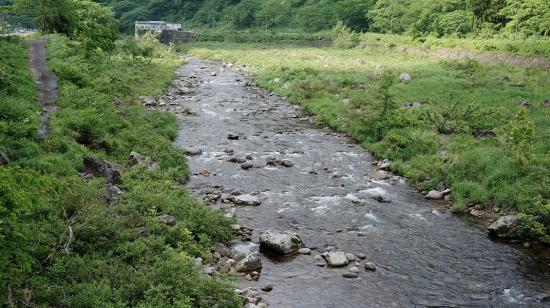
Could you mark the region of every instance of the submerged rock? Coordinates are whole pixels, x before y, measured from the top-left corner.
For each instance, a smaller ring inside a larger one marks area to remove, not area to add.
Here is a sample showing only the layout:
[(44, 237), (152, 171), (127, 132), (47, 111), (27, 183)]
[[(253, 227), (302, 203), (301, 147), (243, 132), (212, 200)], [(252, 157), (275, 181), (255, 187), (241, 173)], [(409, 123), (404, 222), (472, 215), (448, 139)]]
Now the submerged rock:
[(203, 150), (199, 148), (196, 148), (190, 147), (188, 148), (183, 148), (183, 151), (186, 155), (191, 156), (197, 156), (202, 154), (203, 152)]
[(258, 197), (250, 195), (251, 194), (246, 194), (244, 195), (240, 195), (235, 197), (233, 201), (234, 203), (238, 205), (251, 206), (258, 206), (262, 203), (261, 202)]
[(283, 254), (284, 255), (294, 253), (304, 245), (298, 234), (289, 231), (283, 232), (269, 231), (265, 231), (260, 236), (260, 243), (261, 247), (279, 254)]
[(500, 218), (489, 226), (488, 230), (490, 234), (502, 238), (513, 238), (517, 237), (517, 225), (520, 218), (516, 215), (507, 215)]
[(233, 133), (228, 133), (227, 135), (227, 139), (232, 140), (239, 140), (240, 138), (241, 137), (237, 134)]
[(285, 167), (289, 168), (294, 166), (294, 162), (290, 161), (292, 160), (285, 159), (283, 160), (281, 160), (280, 164)]
[(376, 266), (375, 264), (371, 262), (367, 262), (366, 264), (365, 262), (364, 268), (365, 266), (365, 270), (370, 271), (376, 271)]

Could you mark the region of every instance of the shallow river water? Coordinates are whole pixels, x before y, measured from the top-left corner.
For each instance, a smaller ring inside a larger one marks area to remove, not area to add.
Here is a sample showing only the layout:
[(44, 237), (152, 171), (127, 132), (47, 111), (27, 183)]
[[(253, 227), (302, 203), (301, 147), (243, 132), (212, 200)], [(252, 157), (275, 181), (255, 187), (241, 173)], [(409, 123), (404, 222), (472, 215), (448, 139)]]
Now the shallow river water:
[[(497, 242), (487, 237), (485, 225), (454, 216), (443, 204), (428, 201), (398, 178), (379, 182), (369, 182), (368, 173), (376, 170), (368, 153), (349, 138), (313, 124), (310, 118), (283, 98), (246, 86), (244, 75), (221, 64), (189, 58), (189, 64), (178, 70), (178, 79), (192, 83), (192, 93), (182, 94), (176, 101), (192, 111), (191, 115), (180, 117), (181, 130), (176, 143), (183, 147), (197, 147), (203, 150), (202, 155), (190, 157), (190, 165), (193, 175), (188, 185), (189, 190), (201, 198), (211, 190), (238, 191), (245, 193), (258, 193), (262, 203), (258, 207), (236, 207), (236, 216), (240, 223), (254, 229), (253, 241), (257, 243), (260, 232), (270, 229), (297, 231), (307, 247), (316, 248), (311, 255), (301, 255), (289, 260), (272, 259), (262, 255), (263, 266), (261, 277), (257, 282), (242, 281), (240, 285), (258, 287), (270, 283), (274, 286), (273, 291), (262, 296), (271, 307), (547, 307), (550, 303), (540, 299), (550, 294), (550, 260), (547, 250)], [(376, 272), (367, 272), (362, 267), (358, 279), (346, 279), (341, 276), (347, 270), (318, 267), (313, 257), (332, 246), (350, 253), (363, 253), (378, 266)], [(226, 161), (231, 157), (223, 150), (232, 147), (236, 157), (249, 157), (256, 167), (244, 171), (239, 164)], [(383, 191), (391, 196), (392, 203), (380, 203), (368, 196), (374, 191)], [(268, 158), (288, 159), (296, 164), (292, 167), (265, 165)], [(365, 200), (365, 206), (354, 205), (347, 194), (353, 194)], [(228, 133), (239, 134), (239, 140), (228, 140)]]

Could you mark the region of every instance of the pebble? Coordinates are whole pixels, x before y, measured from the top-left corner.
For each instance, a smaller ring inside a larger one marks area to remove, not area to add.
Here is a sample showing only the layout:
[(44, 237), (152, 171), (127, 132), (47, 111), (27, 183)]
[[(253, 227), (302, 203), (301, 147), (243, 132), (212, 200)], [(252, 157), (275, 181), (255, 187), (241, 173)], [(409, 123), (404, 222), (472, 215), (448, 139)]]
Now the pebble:
[(367, 262), (366, 264), (365, 262), (365, 270), (370, 271), (376, 271), (376, 266), (375, 264), (371, 262)]
[(359, 260), (364, 260), (366, 259), (366, 255), (363, 253), (358, 253), (356, 254), (355, 254), (357, 258), (361, 259)]
[(272, 284), (269, 284), (265, 285), (261, 288), (263, 290), (261, 291), (270, 292), (274, 289), (272, 288), (274, 288)]
[(348, 278), (353, 279), (358, 278), (358, 273), (352, 272), (345, 272), (347, 273), (343, 273), (342, 275), (344, 278)]

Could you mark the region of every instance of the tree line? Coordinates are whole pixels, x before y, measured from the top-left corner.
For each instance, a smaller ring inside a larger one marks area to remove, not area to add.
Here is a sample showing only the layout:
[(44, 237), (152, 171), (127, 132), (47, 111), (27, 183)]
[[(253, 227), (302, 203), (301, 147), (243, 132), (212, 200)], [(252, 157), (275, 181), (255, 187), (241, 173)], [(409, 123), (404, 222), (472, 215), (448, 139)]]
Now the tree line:
[(338, 21), (343, 21), (347, 26), (356, 31), (372, 31), (384, 33), (445, 36), (450, 35), (464, 36), (469, 35), (487, 36), (502, 33), (512, 33), (524, 36), (539, 35), (550, 36), (550, 3), (546, 0), (442, 0), (438, 1), (424, 0), (174, 0), (100, 0), (112, 7), (120, 20), (121, 30), (131, 31), (134, 20), (165, 20), (184, 23), (189, 26), (220, 28), (239, 30), (244, 29), (266, 29), (270, 30), (287, 29), (314, 32), (331, 29)]
[[(95, 0), (111, 7), (119, 23), (120, 30), (129, 33), (133, 31), (134, 22), (138, 20), (164, 20), (182, 23), (189, 27), (204, 27), (230, 30), (259, 29), (268, 31), (289, 30), (315, 32), (331, 29), (340, 21), (353, 30), (359, 32), (369, 31), (384, 33), (407, 34), (415, 36), (425, 35), (444, 36), (469, 36), (492, 37), (500, 34), (522, 36), (550, 36), (550, 3), (546, 0), (442, 0), (438, 1), (424, 0)], [(27, 3), (31, 10), (23, 11), (26, 15), (37, 16), (37, 10), (42, 10), (50, 20), (37, 19), (38, 26), (45, 27), (44, 22), (51, 22), (56, 25), (52, 30), (66, 33), (68, 29), (59, 29), (74, 24), (75, 16), (67, 16), (72, 10), (66, 10), (77, 0), (0, 0), (0, 7), (15, 3)], [(24, 14), (13, 14), (16, 21), (28, 23), (28, 19), (23, 19)], [(93, 0), (82, 2), (91, 7)], [(99, 8), (94, 6), (93, 12)]]

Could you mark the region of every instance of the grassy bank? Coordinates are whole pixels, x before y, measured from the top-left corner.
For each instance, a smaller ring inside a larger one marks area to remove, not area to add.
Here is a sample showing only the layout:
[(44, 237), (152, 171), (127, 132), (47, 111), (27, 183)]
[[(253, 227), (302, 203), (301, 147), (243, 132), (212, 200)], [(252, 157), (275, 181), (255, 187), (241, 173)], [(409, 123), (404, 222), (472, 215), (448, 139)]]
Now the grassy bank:
[[(550, 98), (550, 71), (484, 64), (473, 61), (446, 61), (436, 58), (403, 53), (379, 44), (366, 49), (303, 48), (280, 45), (267, 48), (252, 44), (203, 43), (185, 47), (189, 53), (205, 58), (234, 63), (247, 69), (254, 74), (258, 85), (286, 96), (315, 115), (318, 121), (351, 135), (377, 156), (393, 160), (392, 170), (407, 177), (411, 183), (424, 190), (435, 188), (441, 181), (453, 189), (454, 210), (461, 213), (469, 206), (480, 205), (485, 208), (497, 207), (522, 213), (521, 233), (550, 243), (550, 141), (550, 108), (544, 106), (543, 101)], [(497, 138), (475, 138), (474, 132), (494, 132)], [(412, 82), (400, 83), (398, 76), (406, 72), (412, 76)], [(520, 109), (517, 104), (522, 101), (529, 101), (530, 107)], [(405, 107), (404, 103), (414, 103), (411, 107)]]
[(366, 33), (361, 36), (361, 43), (368, 47), (388, 48), (405, 47), (413, 47), (425, 50), (434, 50), (440, 48), (444, 48), (477, 52), (485, 52), (524, 56), (529, 57), (543, 57), (550, 58), (550, 39), (541, 37), (515, 38), (488, 38), (484, 39), (478, 38), (443, 37), (439, 38), (431, 36), (414, 38), (409, 36), (371, 33)]
[[(230, 225), (232, 221), (194, 200), (180, 184), (188, 175), (185, 155), (170, 143), (176, 137), (177, 123), (172, 115), (159, 112), (147, 112), (141, 105), (139, 95), (158, 95), (173, 80), (175, 68), (182, 63), (178, 56), (151, 41), (140, 43), (145, 56), (132, 59), (123, 43), (113, 55), (96, 54), (91, 58), (84, 58), (78, 47), (62, 36), (47, 36), (49, 66), (60, 79), (59, 110), (51, 121), (52, 135), (44, 141), (36, 137), (39, 111), (35, 104), (36, 87), (28, 72), (25, 43), (19, 39), (1, 39), (0, 49), (0, 150), (5, 151), (11, 162), (0, 166), (0, 278), (2, 304), (7, 306), (154, 307), (178, 306), (185, 307), (240, 306), (240, 300), (234, 295), (232, 287), (224, 278), (209, 278), (195, 264), (193, 257), (212, 258), (210, 249), (215, 242), (225, 242), (231, 238)], [(117, 196), (117, 202), (108, 203), (105, 197), (106, 183), (102, 177), (84, 181), (78, 174), (85, 156), (100, 158), (118, 165), (121, 169), (123, 195)], [(161, 168), (149, 169), (138, 165), (131, 167), (126, 163), (132, 150), (152, 158)], [(174, 226), (162, 225), (157, 217), (164, 214), (173, 216), (178, 220)]]

